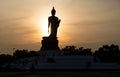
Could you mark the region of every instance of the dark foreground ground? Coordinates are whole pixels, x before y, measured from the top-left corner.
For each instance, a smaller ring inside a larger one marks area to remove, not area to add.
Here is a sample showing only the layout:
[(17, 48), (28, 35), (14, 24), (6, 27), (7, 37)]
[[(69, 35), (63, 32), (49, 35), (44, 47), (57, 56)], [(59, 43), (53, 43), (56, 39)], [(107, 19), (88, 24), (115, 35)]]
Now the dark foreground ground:
[(25, 71), (27, 72), (0, 72), (0, 77), (120, 77), (120, 71), (41, 71), (37, 72), (39, 71), (35, 72)]

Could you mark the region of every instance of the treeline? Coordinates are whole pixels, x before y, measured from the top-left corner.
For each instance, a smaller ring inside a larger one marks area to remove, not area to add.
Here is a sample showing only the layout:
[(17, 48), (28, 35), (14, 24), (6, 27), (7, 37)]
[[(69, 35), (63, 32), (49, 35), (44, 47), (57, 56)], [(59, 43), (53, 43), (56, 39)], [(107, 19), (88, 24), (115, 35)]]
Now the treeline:
[[(74, 46), (67, 46), (61, 49), (61, 52), (63, 52), (63, 55), (79, 55), (92, 56), (94, 57), (94, 61), (107, 62), (115, 62), (120, 63), (120, 53), (119, 46), (117, 45), (111, 44), (113, 45), (104, 45), (97, 50), (93, 52), (91, 48), (86, 48), (82, 47), (78, 48), (77, 47), (73, 45)], [(29, 51), (25, 49), (21, 50), (17, 50), (12, 54), (14, 55), (2, 54), (0, 56), (0, 65), (2, 65), (6, 63), (9, 63), (13, 61), (18, 59), (25, 58), (29, 57), (38, 56), (38, 51)]]
[(67, 46), (61, 50), (64, 52), (63, 55), (87, 55), (85, 56), (89, 55), (92, 55), (93, 54), (91, 50), (91, 48), (86, 48), (82, 47), (78, 48), (76, 46), (72, 45), (73, 46)]
[(6, 63), (10, 63), (15, 60), (23, 58), (31, 57), (39, 55), (38, 54), (38, 52), (36, 51), (29, 51), (25, 49), (21, 50), (16, 50), (13, 54), (13, 56), (8, 54), (1, 54), (0, 57), (0, 65), (2, 65)]
[(98, 62), (96, 61), (103, 62), (115, 62), (120, 63), (120, 50), (118, 45), (117, 45), (111, 44), (113, 45), (104, 45), (97, 50), (93, 52), (91, 50), (93, 49), (89, 48), (83, 48), (85, 47), (76, 48), (76, 46), (66, 46), (66, 47), (61, 50), (64, 51), (64, 55), (78, 55), (93, 56), (94, 57), (94, 61)]

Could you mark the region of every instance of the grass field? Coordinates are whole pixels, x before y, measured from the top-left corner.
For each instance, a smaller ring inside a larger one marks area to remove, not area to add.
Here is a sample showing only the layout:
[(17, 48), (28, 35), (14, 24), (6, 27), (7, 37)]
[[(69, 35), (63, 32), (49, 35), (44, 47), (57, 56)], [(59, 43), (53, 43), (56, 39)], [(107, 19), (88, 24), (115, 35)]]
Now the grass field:
[(41, 71), (39, 72), (0, 72), (0, 77), (120, 77), (120, 71), (74, 71), (76, 72), (68, 71), (62, 71), (64, 72), (60, 71), (55, 71), (57, 72), (53, 71), (49, 72), (51, 71)]

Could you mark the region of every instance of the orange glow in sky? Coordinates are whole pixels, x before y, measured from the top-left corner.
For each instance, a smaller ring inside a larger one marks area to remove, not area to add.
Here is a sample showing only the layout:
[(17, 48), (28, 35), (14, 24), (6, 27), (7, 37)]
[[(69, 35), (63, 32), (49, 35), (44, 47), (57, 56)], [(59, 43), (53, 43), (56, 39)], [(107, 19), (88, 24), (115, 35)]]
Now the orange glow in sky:
[(102, 45), (107, 44), (112, 44), (112, 43), (120, 45), (120, 21), (120, 1), (118, 0), (0, 0), (0, 10), (1, 8), (0, 15), (0, 54), (3, 53), (7, 53), (12, 54), (13, 52), (13, 48), (19, 49), (38, 50), (40, 49), (41, 45), (41, 41), (43, 36), (48, 36), (48, 18), (51, 14), (52, 7), (55, 6), (56, 12), (56, 16), (60, 18), (61, 20), (60, 26), (59, 26), (58, 30), (58, 34), (59, 44), (60, 48), (65, 46), (68, 45), (75, 45), (81, 47), (81, 46), (86, 47), (93, 48), (91, 49), (96, 49)]

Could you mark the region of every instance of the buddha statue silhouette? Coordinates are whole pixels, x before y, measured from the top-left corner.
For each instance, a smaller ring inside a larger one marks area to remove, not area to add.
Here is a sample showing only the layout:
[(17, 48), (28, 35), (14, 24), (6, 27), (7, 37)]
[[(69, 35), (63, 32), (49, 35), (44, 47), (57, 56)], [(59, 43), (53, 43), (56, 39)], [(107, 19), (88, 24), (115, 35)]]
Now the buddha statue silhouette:
[[(42, 44), (42, 46), (40, 50), (43, 51), (41, 50), (45, 51), (43, 50), (60, 50), (58, 45), (59, 41), (57, 39), (57, 30), (59, 26), (61, 20), (59, 19), (57, 19), (59, 18), (55, 16), (56, 12), (56, 9), (55, 11), (54, 6), (51, 12), (52, 16), (49, 16), (48, 19), (48, 33), (50, 34), (49, 37), (43, 37)], [(50, 31), (49, 32), (49, 30), (50, 30)], [(43, 52), (43, 53), (44, 53), (45, 52)]]
[[(57, 19), (59, 18), (55, 16), (56, 12), (56, 10), (54, 8), (54, 6), (51, 12), (52, 16), (48, 17), (48, 33), (51, 32), (50, 33), (49, 37), (54, 38), (58, 37), (57, 36), (57, 30), (59, 26), (61, 20), (59, 19)], [(50, 30), (51, 31), (49, 31), (49, 30)]]

